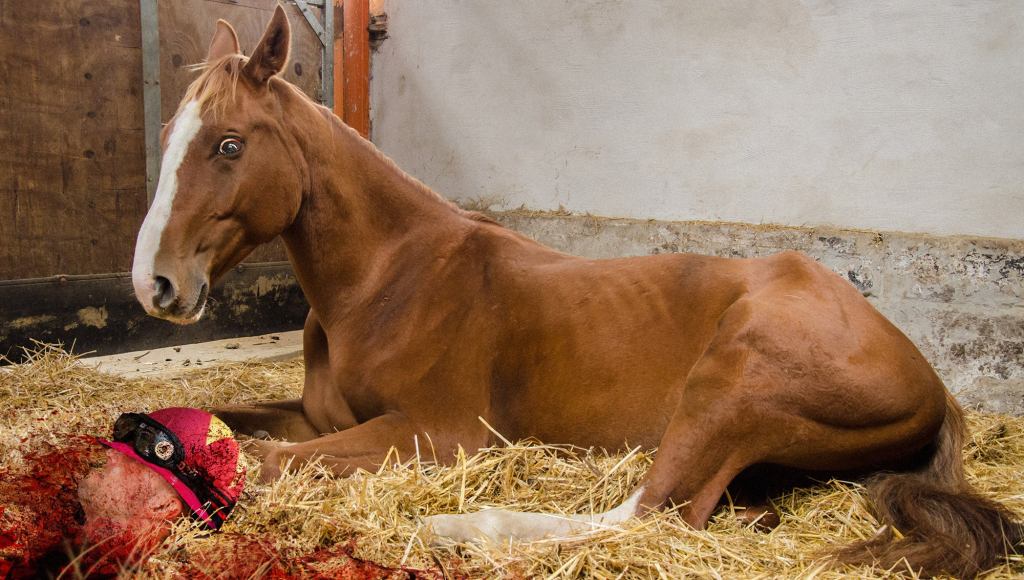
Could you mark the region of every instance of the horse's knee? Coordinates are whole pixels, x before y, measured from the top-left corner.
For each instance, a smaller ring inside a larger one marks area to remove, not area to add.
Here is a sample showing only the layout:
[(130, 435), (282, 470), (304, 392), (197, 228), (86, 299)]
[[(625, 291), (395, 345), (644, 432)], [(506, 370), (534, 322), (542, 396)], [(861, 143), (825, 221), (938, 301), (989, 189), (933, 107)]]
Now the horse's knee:
[(243, 449), (263, 460), (265, 460), (273, 454), (287, 447), (294, 445), (294, 443), (253, 438), (243, 437), (241, 441)]
[(281, 466), (278, 462), (272, 461), (268, 458), (261, 465), (259, 478), (260, 482), (265, 484), (274, 482), (282, 476), (284, 472)]
[(225, 423), (236, 435), (241, 435), (254, 436), (255, 431), (260, 430), (253, 420), (254, 416), (257, 411), (255, 407), (237, 405), (233, 406), (219, 406), (209, 409), (209, 412)]

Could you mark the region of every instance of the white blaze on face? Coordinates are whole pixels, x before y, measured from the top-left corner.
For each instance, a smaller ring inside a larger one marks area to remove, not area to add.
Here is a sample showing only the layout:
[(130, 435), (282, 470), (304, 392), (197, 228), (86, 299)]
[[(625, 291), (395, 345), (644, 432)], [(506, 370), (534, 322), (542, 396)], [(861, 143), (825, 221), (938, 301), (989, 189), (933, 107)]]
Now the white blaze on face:
[(153, 202), (144, 220), (137, 239), (132, 270), (132, 280), (136, 295), (146, 309), (150, 309), (155, 288), (154, 279), (155, 274), (154, 265), (163, 233), (169, 219), (178, 184), (178, 171), (184, 159), (190, 144), (202, 126), (199, 103), (194, 100), (186, 104), (178, 114), (167, 142), (167, 148), (163, 155), (157, 190)]

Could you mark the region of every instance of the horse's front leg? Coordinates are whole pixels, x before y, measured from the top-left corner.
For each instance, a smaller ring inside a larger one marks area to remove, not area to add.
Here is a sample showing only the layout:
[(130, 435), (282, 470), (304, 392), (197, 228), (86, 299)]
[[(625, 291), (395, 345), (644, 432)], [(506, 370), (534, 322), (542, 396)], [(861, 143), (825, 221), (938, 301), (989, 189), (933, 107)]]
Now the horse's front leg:
[[(376, 471), (385, 460), (392, 448), (396, 449), (400, 460), (411, 458), (416, 451), (416, 436), (419, 432), (405, 415), (398, 413), (388, 413), (344, 430), (299, 443), (289, 444), (272, 444), (263, 449), (265, 453), (261, 473), (261, 480), (267, 482), (279, 478), (285, 469), (293, 470), (310, 461), (316, 461), (328, 467), (337, 475), (348, 475), (360, 468), (370, 471)], [(420, 433), (421, 444), (428, 445), (425, 435)]]
[[(312, 401), (314, 408), (324, 409), (323, 401), (331, 399), (331, 394), (339, 391), (330, 367), (326, 336), (316, 317), (315, 312), (311, 310), (306, 321), (303, 338), (303, 349), (305, 372), (303, 398), (245, 405), (235, 405), (216, 408), (210, 411), (220, 418), (237, 434), (263, 439), (270, 438), (292, 442), (302, 442), (320, 437), (326, 430), (331, 432), (344, 430), (356, 424), (356, 420), (344, 402), (336, 402), (326, 415), (329, 423), (321, 425), (321, 429), (316, 428), (305, 413), (303, 400)], [(253, 445), (262, 458), (274, 447), (268, 442), (255, 441)]]
[(299, 442), (314, 439), (320, 435), (306, 417), (304, 413), (301, 399), (296, 399), (246, 405), (235, 405), (212, 408), (210, 412), (227, 424), (236, 435), (243, 435), (258, 438), (268, 437), (293, 442)]

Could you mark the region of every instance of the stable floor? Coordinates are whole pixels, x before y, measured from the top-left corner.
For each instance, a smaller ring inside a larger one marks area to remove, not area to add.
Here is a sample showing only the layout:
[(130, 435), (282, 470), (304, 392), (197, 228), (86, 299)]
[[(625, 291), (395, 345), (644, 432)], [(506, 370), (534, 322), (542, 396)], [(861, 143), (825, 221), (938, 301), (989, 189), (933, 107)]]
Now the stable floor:
[[(850, 578), (907, 576), (906, 569), (830, 568), (825, 556), (831, 548), (872, 535), (878, 527), (865, 509), (856, 483), (832, 481), (776, 499), (783, 522), (770, 534), (740, 525), (726, 505), (705, 531), (691, 530), (670, 512), (629, 521), (620, 528), (568, 540), (494, 546), (464, 545), (436, 548), (422, 542), (421, 516), (493, 507), (573, 513), (604, 510), (621, 502), (652, 462), (652, 452), (612, 454), (563, 447), (520, 444), (468, 454), (451, 467), (436, 466), (426, 441), (417, 457), (404, 457), (378, 472), (337, 479), (312, 465), (271, 485), (250, 484), (234, 515), (220, 534), (204, 535), (184, 520), (139, 570), (125, 571), (135, 577), (326, 577), (394, 578), (415, 577), (587, 577), (606, 578), (759, 577)], [(0, 384), (0, 556), (56, 538), (39, 529), (39, 512), (73, 529), (73, 511), (74, 461), (94, 461), (96, 448), (80, 435), (106, 435), (118, 413), (180, 405), (201, 407), (299, 396), (302, 379), (302, 361), (224, 363), (197, 355), (204, 365), (182, 367), (171, 373), (129, 372), (127, 376), (101, 372), (58, 350), (43, 350), (29, 363), (7, 371)], [(968, 416), (973, 436), (965, 451), (970, 479), (982, 491), (1024, 514), (1024, 419), (973, 412)], [(988, 575), (994, 579), (1024, 575), (1024, 558), (1015, 556)], [(47, 496), (24, 492), (28, 481), (34, 486), (50, 484), (65, 491)], [(246, 456), (252, 483), (257, 463)]]

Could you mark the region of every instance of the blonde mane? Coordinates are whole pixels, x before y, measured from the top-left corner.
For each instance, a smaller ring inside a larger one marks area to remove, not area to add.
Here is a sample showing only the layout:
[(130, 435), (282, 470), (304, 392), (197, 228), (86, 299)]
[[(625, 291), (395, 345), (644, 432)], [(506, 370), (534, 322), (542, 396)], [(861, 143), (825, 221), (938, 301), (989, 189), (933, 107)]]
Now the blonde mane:
[[(415, 177), (401, 169), (396, 163), (377, 148), (373, 146), (373, 151), (382, 163), (397, 173), (415, 188), (425, 195), (432, 197), (448, 206), (459, 214), (473, 220), (497, 225), (501, 225), (491, 217), (478, 211), (468, 210), (461, 208), (454, 202), (446, 198)], [(355, 130), (342, 123), (348, 129), (355, 132)]]
[(199, 76), (189, 85), (179, 106), (179, 111), (185, 104), (194, 100), (198, 102), (201, 111), (210, 111), (216, 116), (223, 112), (226, 106), (235, 100), (238, 84), (242, 69), (249, 59), (245, 56), (234, 53), (211, 62), (204, 62), (193, 65), (191, 69), (201, 71)]

